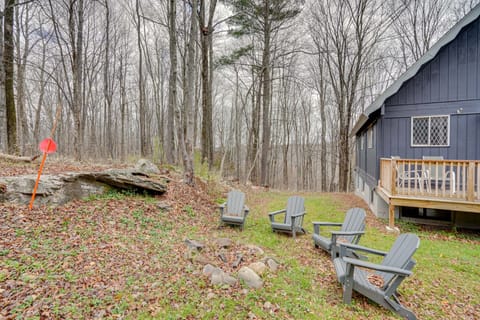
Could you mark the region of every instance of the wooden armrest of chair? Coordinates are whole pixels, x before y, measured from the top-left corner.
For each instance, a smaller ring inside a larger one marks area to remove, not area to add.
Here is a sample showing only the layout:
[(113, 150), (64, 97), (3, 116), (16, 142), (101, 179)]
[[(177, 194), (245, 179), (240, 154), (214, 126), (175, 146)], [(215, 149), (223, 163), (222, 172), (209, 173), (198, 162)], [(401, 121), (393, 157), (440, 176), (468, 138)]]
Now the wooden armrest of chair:
[(280, 214), (285, 213), (286, 211), (286, 209), (281, 209), (283, 210), (280, 210), (269, 213), (269, 217), (271, 222), (274, 222), (274, 216)]
[(339, 243), (340, 249), (340, 257), (344, 257), (347, 256), (347, 249), (350, 249), (356, 251), (361, 251), (367, 253), (375, 254), (377, 255), (384, 256), (388, 253), (387, 252), (370, 248), (354, 244), (344, 243)]
[(320, 233), (320, 227), (323, 226), (336, 227), (340, 227), (344, 224), (343, 223), (325, 222), (313, 222), (314, 232), (315, 234), (319, 235)]
[(383, 272), (396, 274), (402, 276), (409, 276), (413, 274), (413, 272), (405, 269), (377, 264), (372, 263), (367, 261), (346, 257), (342, 257), (343, 260), (347, 265), (346, 267), (348, 271), (348, 265), (352, 265), (352, 266), (356, 267), (360, 267), (372, 270), (380, 271)]
[(292, 218), (296, 218), (302, 216), (306, 214), (305, 210), (304, 212), (299, 213), (291, 216)]

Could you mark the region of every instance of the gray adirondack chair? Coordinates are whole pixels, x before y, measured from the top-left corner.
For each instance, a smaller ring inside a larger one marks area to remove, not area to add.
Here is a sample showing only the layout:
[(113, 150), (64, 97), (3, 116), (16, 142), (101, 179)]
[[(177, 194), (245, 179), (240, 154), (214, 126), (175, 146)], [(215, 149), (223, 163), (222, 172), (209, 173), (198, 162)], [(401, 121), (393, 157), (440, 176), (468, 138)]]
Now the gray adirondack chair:
[[(364, 209), (360, 208), (350, 208), (347, 212), (343, 223), (323, 222), (313, 222), (314, 232), (312, 236), (315, 247), (320, 248), (332, 254), (332, 259), (336, 258), (338, 253), (338, 243), (343, 242), (355, 244), (359, 242), (361, 236), (364, 234), (366, 213)], [(321, 233), (321, 227), (340, 227), (340, 231), (333, 231)]]
[[(297, 196), (288, 197), (286, 210), (284, 209), (269, 213), (269, 218), (271, 223), (272, 231), (275, 232), (279, 232), (292, 233), (294, 240), (296, 237), (296, 233), (299, 232), (306, 233), (302, 226), (305, 213), (304, 198)], [(279, 214), (284, 214), (284, 218), (283, 223), (277, 222), (275, 220), (275, 216)]]
[(245, 221), (247, 216), (249, 212), (249, 208), (245, 204), (245, 194), (242, 192), (237, 190), (233, 190), (228, 193), (227, 201), (219, 206), (220, 214), (220, 220), (221, 224), (239, 225), (243, 231)]
[[(340, 257), (333, 260), (338, 280), (343, 286), (343, 302), (347, 304), (351, 304), (352, 292), (353, 290), (367, 297), (382, 306), (394, 312), (407, 319), (416, 319), (415, 314), (400, 303), (397, 296), (397, 288), (405, 278), (411, 275), (416, 261), (411, 258), (419, 246), (419, 237), (413, 234), (402, 234), (395, 241), (389, 252), (385, 252), (352, 244), (340, 244)], [(366, 253), (379, 255), (384, 257), (381, 264), (376, 264), (366, 261), (345, 256), (348, 250), (362, 251)], [(381, 278), (383, 283), (373, 284), (368, 279), (373, 276)]]

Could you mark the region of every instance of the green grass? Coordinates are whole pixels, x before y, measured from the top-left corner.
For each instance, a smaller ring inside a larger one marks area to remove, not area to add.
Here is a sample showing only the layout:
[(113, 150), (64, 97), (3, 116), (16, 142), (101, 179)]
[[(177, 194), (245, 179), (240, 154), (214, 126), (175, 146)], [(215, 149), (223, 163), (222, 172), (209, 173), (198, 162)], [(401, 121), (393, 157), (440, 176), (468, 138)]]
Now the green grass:
[[(217, 228), (218, 211), (209, 216), (202, 213), (192, 204), (183, 204), (175, 214), (160, 214), (153, 201), (140, 195), (111, 194), (90, 199), (75, 212), (53, 211), (40, 223), (14, 229), (12, 233), (18, 243), (11, 248), (2, 248), (0, 252), (0, 289), (6, 290), (4, 284), (11, 280), (15, 283), (15, 290), (25, 290), (24, 299), (19, 299), (9, 313), (17, 318), (35, 319), (34, 306), (47, 305), (53, 318), (93, 318), (99, 315), (106, 319), (244, 319), (252, 317), (263, 319), (399, 319), (396, 315), (355, 294), (351, 306), (342, 304), (342, 290), (337, 282), (329, 255), (314, 248), (311, 236), (313, 221), (342, 222), (350, 203), (345, 203), (346, 195), (299, 193), (305, 198), (306, 212), (304, 226), (309, 233), (293, 239), (288, 235), (272, 233), (267, 213), (284, 208), (290, 193), (257, 191), (246, 194), (250, 212), (243, 232), (234, 227)], [(428, 230), (409, 223), (398, 223), (401, 231), (417, 233), (421, 239), (420, 247), (414, 257), (417, 262), (413, 275), (400, 286), (401, 299), (413, 309), (419, 319), (474, 319), (480, 312), (480, 298), (477, 292), (480, 285), (480, 238), (478, 234), (467, 234), (441, 230)], [(267, 273), (263, 276), (264, 286), (257, 290), (242, 287), (213, 287), (201, 273), (202, 267), (185, 260), (183, 239), (187, 238), (205, 241), (225, 236), (240, 244), (252, 244), (263, 248), (266, 256), (274, 257), (282, 265), (276, 273)], [(387, 251), (397, 236), (385, 232), (384, 224), (368, 225), (360, 244)], [(225, 200), (215, 195), (219, 203)]]
[[(288, 269), (278, 274), (271, 282), (271, 288), (262, 293), (265, 300), (283, 305), (283, 311), (288, 315), (303, 318), (317, 319), (320, 314), (322, 319), (353, 318), (365, 318), (374, 319), (397, 318), (394, 314), (375, 305), (364, 298), (355, 296), (352, 306), (341, 305), (341, 289), (335, 282), (333, 269), (324, 266), (331, 263), (322, 252), (310, 252), (312, 247), (311, 234), (301, 237), (296, 241), (281, 234), (273, 234), (270, 229), (267, 212), (284, 208), (289, 194), (271, 192), (250, 194), (247, 199), (251, 210), (243, 233), (236, 235), (244, 241), (257, 244), (267, 249), (269, 253), (281, 259)], [(417, 233), (421, 239), (420, 247), (414, 257), (417, 262), (413, 276), (405, 281), (400, 288), (403, 298), (421, 319), (452, 319), (465, 317), (459, 301), (463, 299), (458, 296), (465, 297), (467, 306), (475, 312), (480, 312), (480, 295), (476, 293), (480, 284), (480, 250), (478, 246), (480, 239), (478, 234), (469, 235), (443, 230), (424, 230), (416, 225), (399, 223), (401, 231)], [(331, 195), (307, 194), (300, 194), (305, 197), (306, 214), (303, 226), (312, 233), (312, 221), (323, 221), (342, 222), (346, 211), (344, 204), (340, 203)], [(382, 250), (388, 251), (397, 236), (372, 226), (367, 226), (365, 235), (361, 240), (362, 245)], [(327, 277), (332, 279), (327, 288), (316, 283), (317, 279)], [(305, 264), (299, 259), (299, 251), (304, 251)], [(322, 264), (323, 268), (317, 268), (314, 264)], [(294, 300), (281, 298), (295, 296)], [(296, 299), (300, 299), (301, 303), (294, 303)], [(364, 303), (369, 308), (363, 309)]]

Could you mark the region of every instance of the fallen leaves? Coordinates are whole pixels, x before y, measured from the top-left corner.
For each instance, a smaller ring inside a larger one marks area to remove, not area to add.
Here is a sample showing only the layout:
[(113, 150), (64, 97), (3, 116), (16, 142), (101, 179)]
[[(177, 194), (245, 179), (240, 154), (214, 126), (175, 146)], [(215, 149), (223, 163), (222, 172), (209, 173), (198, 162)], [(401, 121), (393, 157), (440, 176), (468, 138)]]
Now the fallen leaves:
[[(48, 318), (96, 318), (115, 317), (132, 313), (157, 300), (157, 311), (163, 301), (165, 283), (173, 283), (184, 275), (182, 256), (183, 246), (175, 246), (185, 237), (186, 227), (195, 225), (199, 232), (207, 232), (215, 218), (215, 207), (204, 191), (186, 186), (173, 178), (166, 196), (155, 198), (144, 198), (124, 195), (118, 199), (99, 199), (91, 201), (73, 201), (62, 206), (50, 208), (42, 206), (29, 210), (25, 207), (13, 204), (2, 204), (0, 210), (0, 318), (14, 318), (18, 316)], [(19, 165), (6, 169), (0, 162), (1, 175), (15, 175), (35, 172), (31, 165)], [(187, 205), (202, 219), (191, 220), (183, 210)], [(162, 211), (156, 206), (159, 201), (171, 203), (171, 211)], [(77, 171), (84, 168), (79, 167), (71, 168), (64, 165), (60, 170)]]
[[(184, 239), (210, 239), (218, 226), (218, 214), (209, 185), (199, 180), (194, 188), (184, 185), (178, 176), (172, 176), (166, 195), (154, 198), (119, 195), (115, 197), (84, 201), (74, 201), (59, 207), (35, 207), (30, 211), (26, 207), (4, 203), (0, 207), (0, 319), (27, 318), (53, 319), (76, 318), (100, 319), (133, 318), (140, 314), (160, 318), (169, 312), (181, 318), (189, 319), (200, 308), (206, 313), (222, 304), (224, 309), (255, 319), (266, 315), (275, 318), (293, 318), (288, 307), (279, 301), (293, 301), (307, 313), (315, 310), (315, 301), (306, 301), (302, 295), (292, 297), (291, 291), (275, 288), (267, 280), (265, 290), (269, 298), (238, 286), (232, 287), (212, 286), (201, 276), (201, 268), (185, 259), (186, 249)], [(287, 259), (295, 260), (295, 267), (310, 273), (311, 282), (299, 284), (296, 279), (285, 277), (285, 286), (300, 287), (302, 291), (328, 288), (326, 296), (320, 298), (334, 311), (341, 310), (341, 288), (337, 282), (329, 255), (312, 247), (311, 236), (299, 236), (295, 241), (281, 242), (290, 247), (291, 256), (285, 257), (280, 274), (271, 274), (272, 278), (285, 276), (291, 267)], [(416, 291), (405, 303), (420, 312), (419, 317), (436, 318), (436, 312), (428, 305), (435, 305), (451, 318), (475, 319), (480, 313), (478, 297), (453, 287), (446, 289), (446, 295), (459, 297), (459, 301), (452, 301), (446, 296), (434, 297), (427, 291), (433, 287), (443, 288), (444, 284), (439, 281), (428, 283), (414, 276), (411, 280)], [(240, 267), (232, 268), (240, 252), (243, 256), (239, 266), (251, 264), (255, 259), (249, 247), (233, 241), (232, 248), (223, 253), (224, 262), (219, 257), (220, 249), (207, 246), (202, 253), (209, 259), (215, 261), (229, 272), (235, 272)], [(370, 315), (394, 318), (391, 314), (357, 294), (355, 307), (360, 312), (354, 314), (366, 320)], [(5, 165), (0, 162), (1, 175), (36, 173), (35, 165)], [(344, 194), (331, 194), (342, 210), (355, 206), (366, 207), (358, 198)], [(49, 163), (45, 172), (91, 170), (96, 168), (71, 164)], [(366, 224), (383, 232), (384, 224), (369, 213)], [(448, 240), (448, 236), (439, 234), (437, 240)], [(186, 303), (192, 308), (191, 315), (186, 308)], [(104, 170), (105, 166), (98, 166), (98, 170)], [(237, 304), (231, 309), (232, 300)]]

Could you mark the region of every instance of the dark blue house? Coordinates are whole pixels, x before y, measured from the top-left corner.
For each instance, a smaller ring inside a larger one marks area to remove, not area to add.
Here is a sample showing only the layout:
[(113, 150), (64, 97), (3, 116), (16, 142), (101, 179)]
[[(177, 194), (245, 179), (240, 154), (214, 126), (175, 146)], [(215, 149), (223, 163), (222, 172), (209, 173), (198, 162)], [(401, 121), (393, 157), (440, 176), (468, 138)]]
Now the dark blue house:
[(396, 217), (422, 222), (446, 223), (462, 227), (479, 227), (480, 221), (480, 8), (478, 4), (368, 107), (354, 126), (353, 133), (356, 138), (356, 156), (355, 185), (356, 193), (363, 197), (377, 216), (388, 217), (391, 228)]

